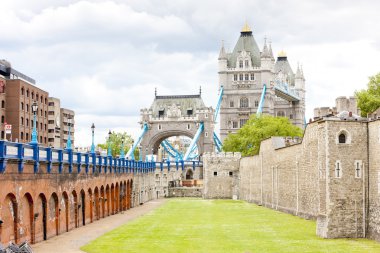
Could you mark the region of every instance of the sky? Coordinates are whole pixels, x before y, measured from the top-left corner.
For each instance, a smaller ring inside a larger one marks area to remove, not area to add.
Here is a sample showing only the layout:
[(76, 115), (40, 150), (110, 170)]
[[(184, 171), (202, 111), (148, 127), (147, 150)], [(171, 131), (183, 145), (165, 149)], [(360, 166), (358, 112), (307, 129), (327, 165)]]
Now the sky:
[(50, 96), (61, 98), (61, 106), (76, 111), (75, 146), (89, 146), (91, 142), (91, 124), (95, 123), (95, 142), (104, 143), (108, 130), (125, 131), (136, 137), (140, 131), (139, 118), (140, 109), (149, 108), (154, 98), (154, 89), (159, 95), (180, 94), (197, 94), (202, 85), (202, 96), (207, 106), (216, 107), (218, 91), (217, 60), (222, 40), (227, 50), (232, 50), (246, 21), (250, 26), (260, 49), (266, 36), (271, 42), (276, 57), (280, 50), (286, 51), (288, 58), (295, 71), (298, 63), (302, 65), (306, 80), (306, 117), (311, 118), (315, 107), (334, 106), (336, 96), (352, 96), (356, 90), (365, 88), (370, 76), (380, 72), (380, 14), (380, 1), (327, 0), (313, 1), (285, 0), (281, 1), (267, 0), (236, 0), (188, 1), (150, 0), (90, 1), (56, 0), (10, 1), (0, 0), (1, 6), (0, 10), (2, 33), (0, 41), (0, 58), (10, 61), (13, 68), (35, 79), (38, 87), (48, 91)]

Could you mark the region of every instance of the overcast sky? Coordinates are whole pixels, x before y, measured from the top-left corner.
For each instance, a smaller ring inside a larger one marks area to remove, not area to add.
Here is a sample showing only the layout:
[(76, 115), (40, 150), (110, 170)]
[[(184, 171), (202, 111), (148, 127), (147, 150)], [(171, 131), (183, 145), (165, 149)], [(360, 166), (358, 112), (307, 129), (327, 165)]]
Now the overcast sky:
[(57, 0), (9, 1), (1, 0), (1, 21), (0, 58), (9, 60), (15, 69), (35, 79), (37, 86), (49, 92), (49, 96), (61, 98), (61, 106), (76, 111), (76, 145), (89, 146), (91, 141), (91, 122), (96, 124), (96, 142), (103, 142), (108, 130), (126, 131), (135, 136), (139, 133), (139, 113), (141, 108), (149, 107), (154, 97), (154, 88), (157, 87), (159, 95), (174, 94), (197, 94), (201, 85), (203, 98), (207, 105), (215, 107), (218, 89), (217, 61), (221, 40), (225, 41), (227, 49), (232, 50), (246, 20), (250, 25), (261, 49), (266, 36), (270, 39), (276, 56), (279, 51), (285, 50), (295, 71), (298, 62), (303, 65), (306, 81), (306, 102), (307, 118), (312, 117), (313, 107), (333, 106), (336, 96), (352, 96), (355, 90), (365, 88), (369, 77), (380, 71), (380, 14), (380, 1), (342, 1), (338, 0), (310, 1), (291, 0), (275, 1), (268, 0), (262, 1), (217, 0), (213, 1), (178, 0), (172, 1), (135, 0), (127, 1), (89, 1)]

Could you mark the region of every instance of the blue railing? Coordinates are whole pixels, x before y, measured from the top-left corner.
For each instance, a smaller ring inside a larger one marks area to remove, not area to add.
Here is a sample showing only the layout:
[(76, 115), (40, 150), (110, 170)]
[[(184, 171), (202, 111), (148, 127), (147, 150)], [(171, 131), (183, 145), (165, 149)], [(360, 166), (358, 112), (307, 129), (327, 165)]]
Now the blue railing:
[(18, 166), (18, 172), (23, 174), (25, 162), (32, 162), (34, 173), (38, 173), (41, 162), (47, 164), (47, 173), (52, 173), (52, 164), (58, 165), (58, 173), (63, 173), (63, 168), (68, 168), (68, 173), (80, 173), (83, 168), (85, 168), (85, 172), (89, 174), (90, 166), (92, 169), (92, 173), (147, 173), (154, 172), (157, 166), (156, 162), (145, 162), (126, 159), (122, 157), (118, 158), (110, 156), (105, 156), (97, 155), (94, 153), (86, 153), (74, 152), (73, 150), (59, 149), (24, 143), (17, 143), (0, 140), (0, 173), (5, 173), (7, 168), (7, 161), (17, 162)]

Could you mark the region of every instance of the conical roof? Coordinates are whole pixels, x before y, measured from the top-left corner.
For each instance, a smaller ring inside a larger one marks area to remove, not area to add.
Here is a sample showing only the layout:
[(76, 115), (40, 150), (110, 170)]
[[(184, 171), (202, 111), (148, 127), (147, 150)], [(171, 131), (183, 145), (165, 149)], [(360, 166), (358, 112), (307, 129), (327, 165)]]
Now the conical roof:
[(247, 24), (245, 24), (241, 32), (241, 34), (238, 40), (232, 53), (229, 55), (228, 66), (233, 68), (236, 67), (236, 63), (238, 55), (243, 51), (249, 52), (251, 57), (253, 67), (257, 67), (261, 66), (260, 53), (259, 47), (258, 46), (252, 34), (252, 31)]

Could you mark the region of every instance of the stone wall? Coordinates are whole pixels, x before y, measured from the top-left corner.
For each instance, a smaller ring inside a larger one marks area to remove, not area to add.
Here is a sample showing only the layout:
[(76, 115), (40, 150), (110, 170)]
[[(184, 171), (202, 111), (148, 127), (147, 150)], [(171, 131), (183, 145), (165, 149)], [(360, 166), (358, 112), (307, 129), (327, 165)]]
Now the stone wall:
[(369, 123), (369, 135), (368, 137), (369, 143), (368, 147), (369, 151), (369, 172), (367, 173), (369, 181), (369, 190), (367, 194), (369, 202), (367, 205), (368, 211), (368, 237), (380, 241), (380, 154), (380, 120), (378, 120), (373, 122)]
[(239, 197), (238, 181), (239, 177), (238, 176), (239, 166), (241, 154), (239, 153), (226, 152), (228, 153), (205, 153), (203, 157), (204, 171), (204, 185), (203, 198), (233, 198), (235, 199)]
[(203, 189), (202, 187), (174, 187), (168, 189), (168, 197), (202, 197)]
[[(227, 154), (215, 155), (208, 154), (204, 156), (204, 169), (205, 173), (204, 192), (204, 198), (232, 198), (236, 195), (241, 199), (271, 208), (293, 214), (304, 218), (317, 220), (317, 235), (326, 238), (337, 238), (346, 237), (357, 238), (366, 237), (366, 227), (370, 237), (379, 239), (380, 229), (380, 206), (379, 201), (380, 185), (380, 159), (378, 155), (380, 150), (380, 121), (371, 122), (333, 118), (329, 118), (308, 124), (301, 143), (290, 145), (279, 137), (273, 137), (262, 142), (259, 155), (242, 158)], [(339, 136), (344, 137), (344, 143), (340, 143)], [(233, 177), (227, 177), (229, 171), (233, 172)]]

